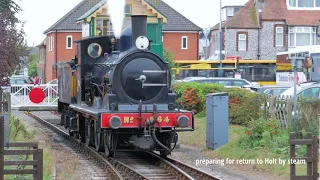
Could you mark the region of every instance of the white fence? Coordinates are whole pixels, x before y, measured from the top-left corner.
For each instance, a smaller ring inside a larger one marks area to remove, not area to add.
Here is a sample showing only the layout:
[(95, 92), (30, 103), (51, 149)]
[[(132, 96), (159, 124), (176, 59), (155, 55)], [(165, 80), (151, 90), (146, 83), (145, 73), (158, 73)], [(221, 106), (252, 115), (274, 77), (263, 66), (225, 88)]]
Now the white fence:
[[(24, 84), (20, 85), (11, 85), (11, 87), (2, 87), (6, 92), (10, 91), (11, 95), (11, 107), (14, 108), (18, 108), (24, 106), (57, 106), (58, 98), (58, 84), (53, 84), (27, 85)], [(45, 95), (45, 99), (41, 103), (37, 104), (30, 101), (29, 95), (30, 91), (34, 88), (38, 88), (42, 89)]]

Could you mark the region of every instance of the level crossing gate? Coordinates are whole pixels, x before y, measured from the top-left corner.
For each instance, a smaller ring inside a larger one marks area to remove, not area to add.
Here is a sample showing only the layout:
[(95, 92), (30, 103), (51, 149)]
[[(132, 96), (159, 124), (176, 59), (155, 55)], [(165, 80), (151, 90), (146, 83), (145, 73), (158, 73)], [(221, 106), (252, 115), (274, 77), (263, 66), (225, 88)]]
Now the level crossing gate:
[[(10, 92), (11, 96), (11, 108), (14, 109), (19, 109), (19, 110), (23, 109), (27, 107), (34, 109), (44, 110), (49, 109), (55, 110), (57, 108), (58, 100), (58, 84), (40, 84), (36, 85), (28, 84), (20, 84), (22, 85), (17, 84), (19, 85), (1, 86), (5, 93), (6, 92)], [(39, 88), (37, 90), (41, 89), (42, 90), (39, 94), (39, 91), (36, 92), (36, 96), (40, 96), (38, 97), (44, 96), (42, 101), (39, 103), (40, 102), (35, 103), (31, 100), (30, 96), (30, 92), (35, 88)]]

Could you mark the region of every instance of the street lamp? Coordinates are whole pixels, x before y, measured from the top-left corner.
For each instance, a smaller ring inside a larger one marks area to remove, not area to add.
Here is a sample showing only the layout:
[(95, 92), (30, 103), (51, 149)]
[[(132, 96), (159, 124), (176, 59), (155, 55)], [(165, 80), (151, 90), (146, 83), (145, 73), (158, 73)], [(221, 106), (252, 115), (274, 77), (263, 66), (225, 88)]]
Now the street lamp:
[(220, 59), (219, 57), (220, 61), (220, 77), (222, 77), (222, 11), (221, 13), (222, 9), (222, 1), (220, 0), (220, 10), (219, 8), (220, 14), (220, 26), (219, 30), (220, 40), (220, 55), (219, 53)]

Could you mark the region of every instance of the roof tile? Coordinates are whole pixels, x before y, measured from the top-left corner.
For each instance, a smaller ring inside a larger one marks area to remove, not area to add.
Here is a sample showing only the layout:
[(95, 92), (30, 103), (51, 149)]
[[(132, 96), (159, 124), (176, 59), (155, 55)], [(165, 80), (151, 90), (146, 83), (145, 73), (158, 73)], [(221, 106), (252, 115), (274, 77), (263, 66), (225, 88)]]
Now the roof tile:
[(77, 30), (81, 31), (82, 29), (82, 28), (81, 24), (77, 24), (76, 22), (77, 18), (84, 14), (85, 13), (100, 1), (101, 0), (83, 0), (76, 6), (65, 15), (59, 20), (54, 24), (46, 30), (44, 31), (44, 35), (45, 34), (53, 30)]
[(167, 23), (163, 24), (163, 31), (202, 31), (202, 28), (201, 28), (192, 22), (184, 16), (177, 11), (161, 0), (155, 1), (149, 0), (149, 4), (150, 2), (156, 9), (162, 13), (167, 17), (168, 21)]

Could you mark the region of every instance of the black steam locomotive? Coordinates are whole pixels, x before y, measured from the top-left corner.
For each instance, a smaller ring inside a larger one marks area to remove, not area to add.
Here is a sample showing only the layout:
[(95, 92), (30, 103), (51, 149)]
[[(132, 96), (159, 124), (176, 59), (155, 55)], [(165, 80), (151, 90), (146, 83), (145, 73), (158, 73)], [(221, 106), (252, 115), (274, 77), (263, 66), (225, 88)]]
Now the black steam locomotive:
[(108, 156), (113, 156), (115, 151), (130, 150), (153, 150), (160, 151), (161, 156), (167, 156), (175, 148), (170, 145), (177, 142), (178, 138), (177, 131), (194, 131), (194, 121), (193, 112), (177, 109), (175, 93), (171, 91), (171, 80), (168, 63), (156, 54), (149, 50), (149, 41), (146, 37), (147, 25), (147, 16), (131, 16), (132, 26), (122, 31), (120, 39), (110, 36), (94, 37), (77, 41), (77, 55), (71, 62), (60, 64), (58, 68), (59, 97), (58, 110), (61, 115), (61, 125), (68, 129), (71, 136), (78, 138), (87, 145), (95, 147), (97, 151), (105, 151)]

